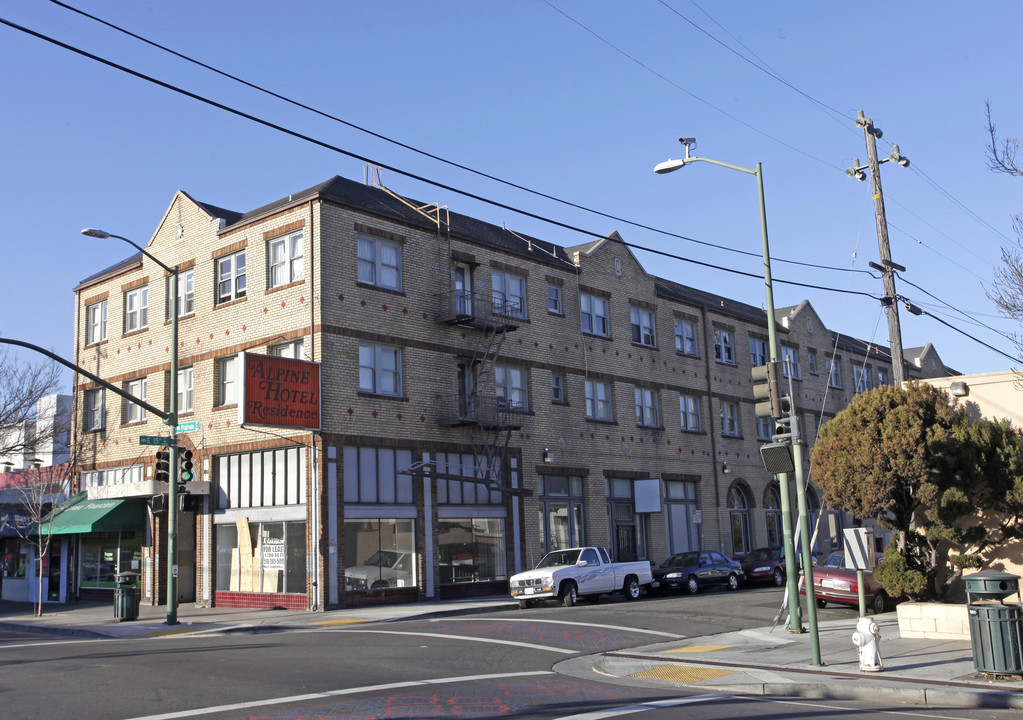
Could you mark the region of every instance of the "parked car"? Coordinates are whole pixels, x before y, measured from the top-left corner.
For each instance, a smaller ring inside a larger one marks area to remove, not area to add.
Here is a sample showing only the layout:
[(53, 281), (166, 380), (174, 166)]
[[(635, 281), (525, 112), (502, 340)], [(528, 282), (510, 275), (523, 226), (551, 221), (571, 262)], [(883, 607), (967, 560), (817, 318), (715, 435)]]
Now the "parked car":
[[(747, 582), (770, 582), (777, 586), (785, 585), (786, 575), (784, 547), (764, 547), (753, 550), (742, 559), (741, 563)], [(801, 552), (797, 551), (797, 564), (801, 556)], [(817, 560), (814, 556), (812, 564), (817, 565)]]
[(652, 592), (683, 589), (692, 594), (698, 593), (701, 588), (711, 586), (724, 586), (731, 590), (736, 590), (745, 579), (742, 567), (739, 563), (716, 551), (690, 551), (673, 555), (659, 565), (653, 568), (654, 581), (651, 585)]
[[(817, 607), (823, 608), (830, 602), (859, 607), (857, 571), (845, 568), (845, 552), (839, 551), (831, 554), (822, 566), (814, 568), (814, 595)], [(889, 601), (889, 597), (874, 576), (874, 570), (884, 558), (882, 553), (874, 553), (874, 568), (863, 570), (863, 577), (866, 609), (874, 614), (884, 613)], [(800, 594), (806, 596), (805, 581), (800, 579)]]

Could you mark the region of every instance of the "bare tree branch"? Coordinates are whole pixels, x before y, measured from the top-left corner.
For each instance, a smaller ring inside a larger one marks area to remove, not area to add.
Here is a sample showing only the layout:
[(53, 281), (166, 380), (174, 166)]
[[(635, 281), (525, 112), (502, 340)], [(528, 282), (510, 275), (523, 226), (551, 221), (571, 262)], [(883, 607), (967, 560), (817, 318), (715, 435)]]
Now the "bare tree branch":
[(1023, 170), (1016, 160), (1016, 152), (1020, 149), (1021, 143), (1018, 138), (1011, 138), (999, 141), (997, 136), (996, 127), (992, 121), (990, 101), (985, 103), (989, 140), (986, 150), (989, 166), (993, 171), (1018, 176), (1023, 176)]
[(59, 412), (52, 423), (48, 418), (40, 418), (43, 422), (35, 423), (38, 403), (41, 398), (58, 393), (61, 385), (60, 366), (52, 361), (35, 364), (22, 362), (4, 345), (0, 350), (0, 457), (35, 454), (39, 449), (50, 447), (54, 442), (63, 443), (69, 428), (70, 418), (63, 418)]

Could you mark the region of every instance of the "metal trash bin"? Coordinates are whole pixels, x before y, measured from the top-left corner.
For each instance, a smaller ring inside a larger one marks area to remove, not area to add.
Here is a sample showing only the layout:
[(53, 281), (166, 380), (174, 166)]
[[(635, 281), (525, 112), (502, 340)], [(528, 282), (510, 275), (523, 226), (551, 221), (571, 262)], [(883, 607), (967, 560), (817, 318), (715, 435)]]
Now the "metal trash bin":
[[(974, 663), (977, 671), (994, 674), (1023, 674), (1023, 599), (1019, 598), (1019, 576), (992, 570), (986, 570), (964, 577), (967, 595), (969, 623)], [(1015, 605), (1000, 602), (1015, 593), (1018, 599)]]
[(137, 586), (139, 573), (131, 571), (116, 574), (116, 585), (114, 593), (114, 619), (118, 621), (136, 620), (139, 614), (140, 590)]

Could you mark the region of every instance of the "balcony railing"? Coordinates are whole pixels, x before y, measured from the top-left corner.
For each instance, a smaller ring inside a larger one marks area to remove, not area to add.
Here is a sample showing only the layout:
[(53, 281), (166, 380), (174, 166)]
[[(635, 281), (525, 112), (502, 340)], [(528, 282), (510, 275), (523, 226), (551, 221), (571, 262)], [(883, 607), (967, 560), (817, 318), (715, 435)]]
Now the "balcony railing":
[(436, 294), (436, 302), (435, 322), (449, 324), (468, 325), (481, 328), (499, 326), (505, 330), (513, 330), (519, 326), (516, 321), (523, 318), (522, 308), (518, 303), (512, 302), (495, 301), (492, 297), (462, 290), (454, 290)]

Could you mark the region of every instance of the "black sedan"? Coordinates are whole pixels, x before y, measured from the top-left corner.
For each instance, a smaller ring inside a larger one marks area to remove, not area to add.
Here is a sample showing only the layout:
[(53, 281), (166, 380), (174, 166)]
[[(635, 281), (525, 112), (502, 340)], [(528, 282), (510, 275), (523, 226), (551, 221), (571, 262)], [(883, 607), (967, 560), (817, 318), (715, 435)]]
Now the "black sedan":
[(692, 551), (673, 555), (658, 566), (652, 568), (654, 580), (650, 587), (653, 592), (684, 589), (691, 594), (697, 593), (701, 588), (711, 586), (723, 586), (735, 591), (745, 579), (741, 564), (716, 551)]

